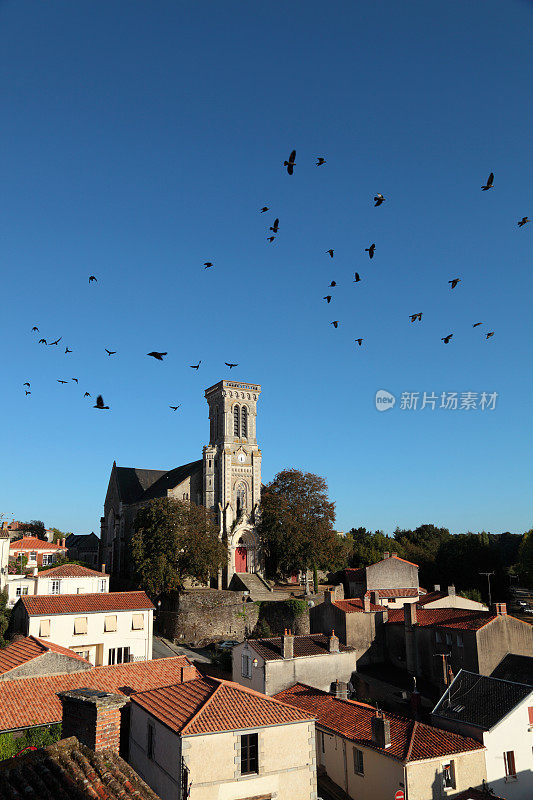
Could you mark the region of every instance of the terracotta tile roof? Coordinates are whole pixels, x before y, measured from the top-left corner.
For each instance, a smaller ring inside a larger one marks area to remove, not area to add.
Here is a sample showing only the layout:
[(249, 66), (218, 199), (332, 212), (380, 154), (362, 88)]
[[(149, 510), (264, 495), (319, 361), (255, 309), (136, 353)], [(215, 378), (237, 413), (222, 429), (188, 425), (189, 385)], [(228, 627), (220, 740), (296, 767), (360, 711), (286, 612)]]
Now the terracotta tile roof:
[(19, 601), (23, 604), (29, 616), (52, 615), (76, 613), (83, 613), (145, 609), (154, 609), (153, 605), (143, 590), (130, 592), (93, 593), (62, 595), (44, 595), (22, 596)]
[[(360, 612), (364, 611), (363, 600), (360, 598), (353, 598), (351, 599), (335, 601), (332, 603), (341, 610), (347, 613)], [(370, 602), (370, 611), (385, 611), (384, 607)]]
[(45, 642), (33, 636), (28, 636), (17, 640), (0, 649), (0, 674), (4, 674), (29, 661), (45, 653), (50, 651), (76, 659), (86, 663), (90, 663), (74, 652), (67, 648), (62, 647), (51, 642)]
[(398, 555), (392, 555), (387, 559), (382, 559), (378, 562), (375, 563), (382, 563), (391, 559), (395, 559), (396, 560), (410, 565), (419, 568), (419, 565), (397, 556)]
[(50, 551), (66, 550), (67, 548), (58, 544), (42, 540), (36, 537), (24, 537), (10, 543), (10, 552), (31, 551), (41, 551), (45, 550)]
[(137, 694), (132, 697), (132, 701), (143, 708), (171, 729), (185, 735), (201, 734), (261, 727), (312, 720), (314, 715), (235, 683), (209, 677), (205, 677), (175, 686), (169, 686)]
[(429, 603), (442, 599), (448, 596), (442, 592), (436, 591), (425, 593), (419, 598), (417, 605), (422, 606), (426, 605)]
[(62, 708), (56, 692), (79, 688), (93, 688), (130, 695), (133, 691), (143, 691), (181, 682), (181, 667), (191, 666), (191, 662), (183, 656), (150, 661), (128, 663), (119, 665), (96, 667), (92, 669), (66, 674), (19, 679), (10, 681), (0, 682), (0, 731), (50, 724), (60, 722), (62, 717)]
[(461, 792), (457, 795), (454, 795), (454, 800), (504, 800), (504, 798), (495, 795), (491, 792), (486, 791), (482, 789), (478, 789), (470, 787), (470, 788)]
[(101, 577), (99, 578), (109, 577), (108, 574), (93, 570), (78, 564), (64, 564), (62, 565), (38, 572), (38, 577)]
[[(450, 608), (440, 608), (434, 609), (420, 608), (417, 603), (417, 622), (420, 627), (434, 627), (467, 630), (477, 630), (494, 620), (497, 615), (491, 612), (474, 609)], [(404, 624), (404, 608), (389, 610), (387, 624)]]
[(87, 800), (97, 798), (104, 800), (155, 800), (160, 799), (122, 758), (108, 750), (96, 752), (79, 743), (75, 736), (44, 748), (26, 752), (14, 758), (0, 762), (0, 797), (4, 800), (19, 800), (24, 797), (42, 800)]
[[(324, 634), (313, 634), (307, 635), (294, 636), (294, 658), (300, 657), (322, 655), (329, 653), (329, 637)], [(251, 639), (247, 640), (249, 645), (260, 655), (266, 660), (271, 660), (282, 659), (282, 641), (281, 637), (272, 637), (274, 638)], [(341, 652), (350, 652), (355, 651), (355, 648), (341, 644), (340, 643), (339, 648)]]
[(409, 762), (440, 757), (468, 751), (483, 750), (484, 746), (475, 740), (404, 717), (389, 713), (385, 715), (390, 722), (391, 747), (383, 749), (372, 741), (371, 720), (376, 714), (375, 708), (355, 701), (338, 699), (331, 695), (303, 684), (297, 684), (275, 695), (276, 698), (314, 714), (317, 718), (317, 726), (341, 735), (345, 738), (393, 757), (403, 762)]
[(415, 588), (388, 588), (390, 589), (385, 589), (369, 590), (372, 591), (376, 591), (379, 597), (387, 598), (392, 597), (392, 598), (401, 597), (419, 597), (419, 591)]

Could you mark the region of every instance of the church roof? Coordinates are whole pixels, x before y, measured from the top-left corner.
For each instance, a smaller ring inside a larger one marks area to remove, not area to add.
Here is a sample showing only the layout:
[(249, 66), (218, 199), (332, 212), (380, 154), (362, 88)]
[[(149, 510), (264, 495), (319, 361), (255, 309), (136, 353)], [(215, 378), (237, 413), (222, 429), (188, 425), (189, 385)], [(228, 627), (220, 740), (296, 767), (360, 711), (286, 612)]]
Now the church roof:
[(126, 467), (115, 467), (117, 484), (120, 500), (126, 504), (130, 504), (159, 497), (166, 497), (168, 489), (172, 488), (178, 484), (201, 467), (203, 462), (199, 460), (178, 467), (168, 471), (160, 470), (154, 470)]

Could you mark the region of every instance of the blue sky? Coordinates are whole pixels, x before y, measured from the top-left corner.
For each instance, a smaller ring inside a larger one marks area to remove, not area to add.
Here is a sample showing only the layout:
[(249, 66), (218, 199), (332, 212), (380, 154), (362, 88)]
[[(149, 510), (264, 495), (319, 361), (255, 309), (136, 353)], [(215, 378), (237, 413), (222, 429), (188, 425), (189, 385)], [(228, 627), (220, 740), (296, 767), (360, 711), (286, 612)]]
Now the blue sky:
[[(522, 532), (531, 526), (531, 319), (533, 222), (519, 229), (516, 220), (533, 214), (532, 105), (531, 100), (533, 4), (519, 1), (411, 1), (271, 3), (161, 0), (0, 1), (0, 259), (2, 274), (2, 472), (0, 513), (22, 519), (39, 518), (64, 530), (97, 532), (111, 464), (164, 469), (199, 458), (209, 432), (204, 389), (223, 377), (263, 384), (258, 424), (265, 482), (283, 467), (294, 467), (324, 475), (337, 508), (337, 527), (396, 528), (433, 522), (457, 532), (480, 530)], [(494, 410), (401, 409), (401, 392), (498, 392)], [(380, 388), (397, 395), (395, 408), (378, 414), (373, 399)], [(82, 392), (103, 395), (112, 411), (98, 413)], [(38, 346), (32, 325), (48, 340), (63, 336), (59, 347)], [(293, 147), (298, 151), (292, 178), (281, 167)], [(265, 240), (274, 217), (281, 219), (275, 243)], [(151, 350), (169, 351), (163, 364), (145, 356)], [(493, 190), (479, 190), (491, 170), (496, 174)], [(338, 281), (329, 307), (323, 300), (332, 279)], [(372, 205), (376, 191), (388, 198), (379, 209)], [(409, 314), (423, 311), (423, 322), (410, 324)], [(374, 241), (377, 249), (372, 262), (364, 250)], [(240, 363), (230, 375), (223, 361)], [(32, 394), (25, 398), (22, 383), (29, 380)], [(326, 157), (327, 165), (315, 167), (316, 156)], [(462, 278), (452, 292), (447, 280)], [(198, 373), (187, 367), (203, 359)], [(448, 346), (440, 338), (455, 333)]]

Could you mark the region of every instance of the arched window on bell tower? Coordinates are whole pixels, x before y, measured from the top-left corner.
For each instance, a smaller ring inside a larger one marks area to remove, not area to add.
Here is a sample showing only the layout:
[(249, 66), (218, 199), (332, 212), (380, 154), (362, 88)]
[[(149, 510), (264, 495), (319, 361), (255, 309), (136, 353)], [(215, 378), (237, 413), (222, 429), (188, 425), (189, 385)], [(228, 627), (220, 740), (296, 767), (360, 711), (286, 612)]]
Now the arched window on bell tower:
[(233, 413), (234, 417), (234, 436), (239, 437), (240, 433), (240, 409), (238, 405), (235, 405)]
[(246, 439), (248, 435), (248, 411), (247, 407), (243, 405), (241, 411), (241, 436)]

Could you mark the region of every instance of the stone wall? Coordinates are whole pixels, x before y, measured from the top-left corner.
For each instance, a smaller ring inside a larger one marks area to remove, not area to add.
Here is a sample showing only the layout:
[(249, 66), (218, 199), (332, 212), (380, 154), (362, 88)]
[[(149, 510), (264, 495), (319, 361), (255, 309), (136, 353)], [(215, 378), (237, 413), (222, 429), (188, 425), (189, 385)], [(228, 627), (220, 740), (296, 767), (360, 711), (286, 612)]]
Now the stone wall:
[(88, 670), (92, 670), (92, 665), (75, 658), (57, 653), (52, 651), (48, 651), (37, 657), (32, 659), (5, 673), (0, 676), (0, 681), (9, 680), (18, 678), (64, 674)]
[(156, 629), (158, 633), (178, 643), (182, 642), (198, 646), (225, 639), (233, 639), (241, 641), (250, 636), (280, 635), (289, 628), (297, 635), (310, 633), (308, 608), (299, 601), (290, 600), (286, 601), (243, 602), (241, 593), (225, 590), (197, 588), (162, 599), (161, 606), (157, 614)]

